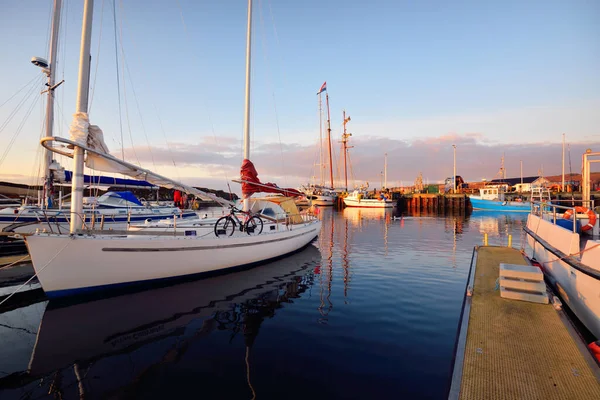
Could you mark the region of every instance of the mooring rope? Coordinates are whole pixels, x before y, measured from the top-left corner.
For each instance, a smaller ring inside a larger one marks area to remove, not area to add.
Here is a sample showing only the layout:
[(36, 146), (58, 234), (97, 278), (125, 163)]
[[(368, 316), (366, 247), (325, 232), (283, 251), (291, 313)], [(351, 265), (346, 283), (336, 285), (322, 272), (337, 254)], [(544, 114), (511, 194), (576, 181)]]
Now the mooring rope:
[(27, 255), (22, 258), (12, 263), (6, 265), (0, 266), (0, 269), (7, 268), (8, 268), (22, 261), (26, 260), (29, 256), (30, 255)]
[(73, 239), (73, 237), (72, 236), (68, 242), (47, 262), (44, 266), (24, 283), (20, 286), (12, 293), (0, 302), (0, 306), (1, 306), (6, 302), (14, 295), (18, 292), (42, 272), (66, 247), (70, 244)]

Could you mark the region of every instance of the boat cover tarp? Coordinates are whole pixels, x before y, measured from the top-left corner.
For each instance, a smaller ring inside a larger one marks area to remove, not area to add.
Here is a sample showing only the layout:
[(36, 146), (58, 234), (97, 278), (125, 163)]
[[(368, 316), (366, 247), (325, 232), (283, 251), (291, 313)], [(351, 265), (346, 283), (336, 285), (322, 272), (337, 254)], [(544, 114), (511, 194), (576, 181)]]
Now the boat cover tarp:
[[(273, 196), (272, 197), (256, 198), (255, 201), (263, 203), (274, 203), (279, 205), (285, 212), (291, 223), (295, 224), (303, 222), (302, 218), (293, 197)], [(253, 207), (253, 211), (258, 212), (260, 207), (264, 207), (261, 203), (256, 210)]]
[(249, 198), (252, 194), (261, 192), (266, 193), (278, 193), (290, 197), (302, 196), (303, 194), (297, 190), (292, 188), (281, 188), (273, 183), (263, 183), (259, 180), (257, 171), (253, 163), (247, 159), (243, 159), (242, 165), (240, 173), (241, 177), (242, 189), (243, 198)]
[(119, 192), (110, 192), (108, 193), (110, 197), (116, 197), (121, 198), (126, 201), (137, 205), (142, 206), (142, 204), (139, 200), (132, 192), (126, 191), (121, 191)]

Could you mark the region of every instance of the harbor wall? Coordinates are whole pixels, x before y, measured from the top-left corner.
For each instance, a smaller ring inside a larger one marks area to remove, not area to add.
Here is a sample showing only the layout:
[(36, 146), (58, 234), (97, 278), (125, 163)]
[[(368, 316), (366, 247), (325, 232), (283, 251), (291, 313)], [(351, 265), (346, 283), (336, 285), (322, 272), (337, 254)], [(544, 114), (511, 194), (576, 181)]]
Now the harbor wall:
[(442, 214), (449, 213), (466, 213), (472, 211), (472, 207), (468, 196), (464, 194), (436, 194), (432, 193), (420, 194), (404, 194), (397, 197), (397, 206), (399, 210), (416, 212), (423, 211)]

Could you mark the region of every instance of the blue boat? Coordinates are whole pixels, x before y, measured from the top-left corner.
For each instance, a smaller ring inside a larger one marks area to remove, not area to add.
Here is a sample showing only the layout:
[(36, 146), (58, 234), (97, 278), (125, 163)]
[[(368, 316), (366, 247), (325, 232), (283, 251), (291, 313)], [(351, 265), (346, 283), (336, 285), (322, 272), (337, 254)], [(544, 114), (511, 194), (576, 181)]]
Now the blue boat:
[[(489, 186), (480, 189), (480, 196), (471, 195), (470, 198), (471, 204), (474, 210), (504, 212), (530, 212), (531, 208), (531, 202), (519, 200), (515, 201), (508, 201), (505, 197), (505, 191), (503, 186), (497, 186), (493, 187)], [(531, 198), (536, 200), (550, 202), (549, 195), (545, 189), (540, 187), (532, 188)]]
[(529, 212), (531, 208), (531, 203), (527, 201), (523, 202), (513, 201), (503, 201), (482, 199), (471, 195), (470, 199), (472, 206), (474, 210), (492, 211), (511, 212)]

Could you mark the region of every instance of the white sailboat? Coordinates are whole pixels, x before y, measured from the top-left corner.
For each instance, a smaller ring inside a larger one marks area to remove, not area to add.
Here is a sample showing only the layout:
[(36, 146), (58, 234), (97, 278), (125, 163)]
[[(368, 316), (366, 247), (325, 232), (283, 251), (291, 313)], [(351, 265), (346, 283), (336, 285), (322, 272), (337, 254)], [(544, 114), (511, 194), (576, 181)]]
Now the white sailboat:
[[(113, 287), (215, 272), (250, 266), (287, 255), (302, 249), (316, 238), (321, 228), (321, 222), (314, 217), (283, 211), (284, 219), (271, 218), (274, 222), (267, 230), (234, 232), (230, 235), (217, 235), (217, 231), (201, 236), (196, 235), (182, 236), (170, 234), (162, 235), (156, 233), (137, 235), (133, 232), (103, 232), (82, 230), (82, 185), (84, 164), (96, 170), (116, 172), (135, 178), (141, 178), (159, 186), (181, 190), (204, 199), (211, 199), (225, 206), (234, 206), (229, 201), (172, 180), (116, 158), (109, 154), (103, 140), (102, 131), (96, 126), (90, 125), (87, 114), (90, 48), (93, 7), (93, 0), (86, 0), (84, 8), (79, 75), (77, 110), (70, 130), (71, 138), (47, 137), (42, 139), (40, 144), (52, 151), (73, 158), (73, 181), (70, 234), (38, 233), (28, 236), (26, 240), (35, 271), (43, 289), (50, 298)], [(249, 139), (252, 0), (249, 0), (246, 63), (244, 165), (250, 163)], [(244, 210), (249, 210), (249, 198), (244, 199)], [(253, 191), (246, 192), (243, 185), (243, 191), (249, 197)], [(247, 165), (241, 172), (248, 172)], [(273, 203), (273, 208), (282, 207)]]

